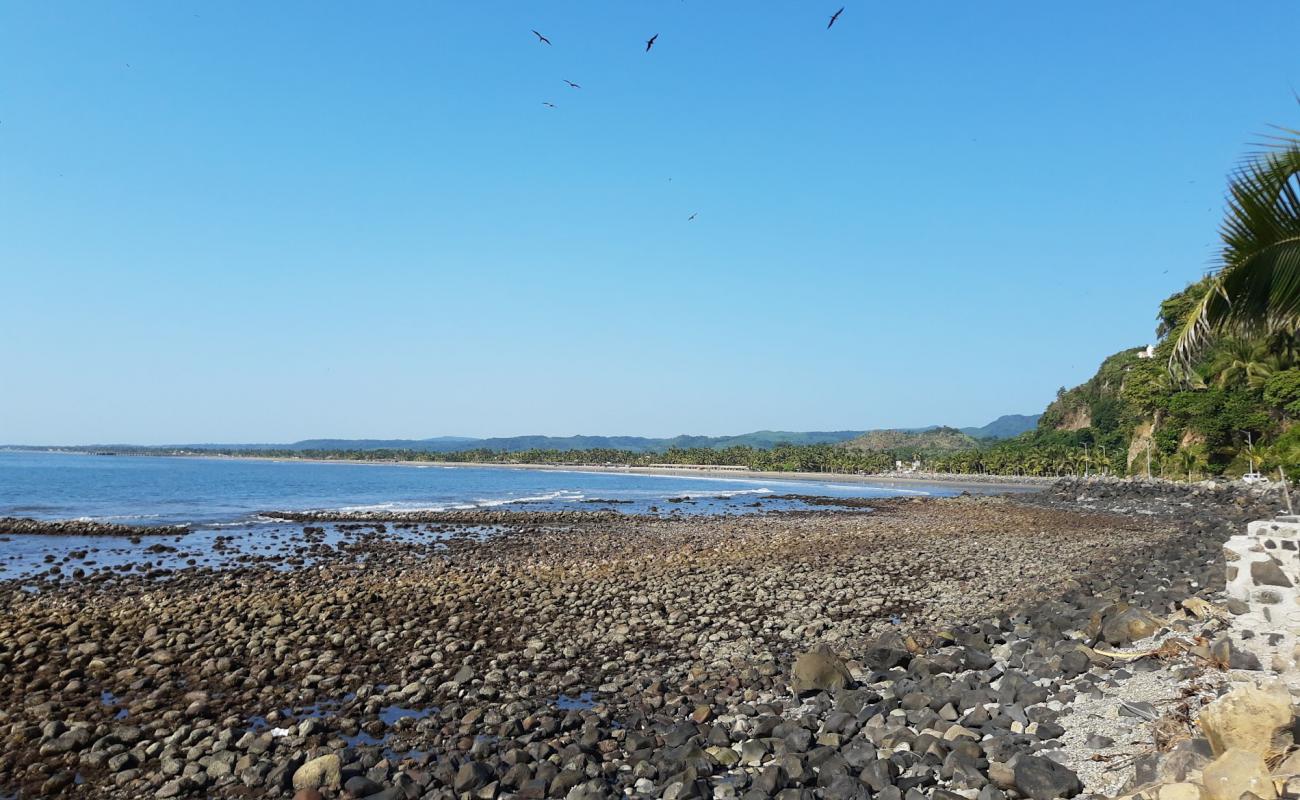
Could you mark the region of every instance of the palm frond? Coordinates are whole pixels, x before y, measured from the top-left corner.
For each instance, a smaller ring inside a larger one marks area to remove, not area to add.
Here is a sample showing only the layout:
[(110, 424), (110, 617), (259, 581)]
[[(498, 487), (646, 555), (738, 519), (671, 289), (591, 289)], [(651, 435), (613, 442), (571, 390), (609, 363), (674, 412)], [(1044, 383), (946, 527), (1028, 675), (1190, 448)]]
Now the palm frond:
[(1177, 334), (1170, 362), (1171, 371), (1185, 376), (1197, 356), (1216, 335), (1223, 333), (1253, 336), (1300, 324), (1300, 141), (1288, 138), (1284, 144), (1248, 159), (1235, 170), (1229, 181), (1227, 210), (1220, 232), (1223, 244), (1219, 259), (1220, 267)]

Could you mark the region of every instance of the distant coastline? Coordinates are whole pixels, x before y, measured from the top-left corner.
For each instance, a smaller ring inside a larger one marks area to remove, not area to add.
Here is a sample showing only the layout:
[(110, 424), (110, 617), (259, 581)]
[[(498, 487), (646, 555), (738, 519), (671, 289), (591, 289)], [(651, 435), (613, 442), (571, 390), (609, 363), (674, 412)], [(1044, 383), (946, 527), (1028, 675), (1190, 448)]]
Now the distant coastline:
[(784, 480), (818, 482), (843, 482), (882, 485), (901, 485), (936, 484), (955, 487), (1002, 488), (1012, 491), (1030, 491), (1051, 486), (1059, 477), (1013, 476), (948, 473), (878, 473), (874, 474), (716, 469), (704, 467), (662, 467), (529, 463), (403, 460), (385, 461), (370, 459), (359, 459), (207, 454), (157, 454), (161, 457), (225, 460), (267, 461), (271, 462), (402, 466), (407, 467), (476, 468), (598, 473), (658, 475), (677, 477), (706, 477), (739, 480)]

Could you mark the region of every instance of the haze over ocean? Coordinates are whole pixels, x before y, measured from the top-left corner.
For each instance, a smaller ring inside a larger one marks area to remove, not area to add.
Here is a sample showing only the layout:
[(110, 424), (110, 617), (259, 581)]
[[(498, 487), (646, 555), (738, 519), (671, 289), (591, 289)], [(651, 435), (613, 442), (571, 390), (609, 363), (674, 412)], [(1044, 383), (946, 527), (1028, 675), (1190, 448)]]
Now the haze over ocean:
[(312, 3), (61, 4), (16, 0), (0, 9), (0, 355), (9, 389), (0, 393), (0, 443), (287, 441), (305, 438), (603, 433), (658, 436), (983, 423), (1006, 412), (1036, 413), (1058, 389), (1088, 377), (1105, 354), (1151, 341), (1157, 301), (1203, 273), (1215, 251), (1224, 175), (1272, 123), (1296, 125), (1295, 2), (1142, 4), (959, 4), (850, 2), (831, 31), (825, 20), (841, 3), (435, 3), (329, 6)]

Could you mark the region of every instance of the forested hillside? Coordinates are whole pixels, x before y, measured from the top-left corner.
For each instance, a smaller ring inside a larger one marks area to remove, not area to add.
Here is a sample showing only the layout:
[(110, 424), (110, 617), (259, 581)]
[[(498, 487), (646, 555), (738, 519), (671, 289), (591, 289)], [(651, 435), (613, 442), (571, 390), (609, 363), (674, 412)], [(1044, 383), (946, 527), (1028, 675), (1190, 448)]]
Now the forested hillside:
[(1260, 468), (1275, 471), (1278, 466), (1300, 473), (1300, 431), (1293, 424), (1300, 412), (1300, 338), (1292, 331), (1247, 336), (1220, 337), (1201, 351), (1189, 368), (1170, 369), (1177, 334), (1185, 328), (1206, 288), (1207, 278), (1162, 301), (1157, 316), (1157, 343), (1151, 358), (1140, 347), (1122, 351), (1104, 360), (1091, 380), (1071, 389), (1062, 389), (1043, 413), (1036, 430), (990, 448), (931, 459), (936, 467), (948, 470), (1018, 473), (1107, 472), (1114, 474), (1147, 474), (1149, 456), (1151, 474), (1172, 477), (1237, 476), (1249, 470), (1252, 451)]

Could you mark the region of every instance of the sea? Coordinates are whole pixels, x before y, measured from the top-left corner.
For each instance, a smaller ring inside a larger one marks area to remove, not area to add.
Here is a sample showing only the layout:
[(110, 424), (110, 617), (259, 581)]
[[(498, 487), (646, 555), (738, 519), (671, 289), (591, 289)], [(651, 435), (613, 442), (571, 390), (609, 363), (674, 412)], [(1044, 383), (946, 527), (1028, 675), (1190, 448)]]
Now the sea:
[[(302, 549), (301, 528), (262, 516), (266, 511), (396, 511), (473, 509), (548, 510), (614, 510), (622, 513), (676, 516), (756, 513), (826, 507), (786, 495), (814, 496), (831, 499), (954, 495), (962, 489), (944, 485), (873, 483), (838, 480), (783, 480), (750, 474), (671, 476), (621, 472), (354, 462), (281, 461), (214, 457), (133, 456), (0, 449), (0, 517), (27, 517), (44, 520), (82, 519), (136, 525), (188, 525), (192, 528), (169, 552), (146, 555), (150, 537), (132, 541), (127, 538), (37, 535), (0, 536), (0, 579), (27, 576), (47, 570), (51, 563), (71, 568), (80, 560), (97, 569), (145, 561), (152, 567), (225, 566)], [(330, 528), (323, 545), (338, 545), (350, 534)]]

